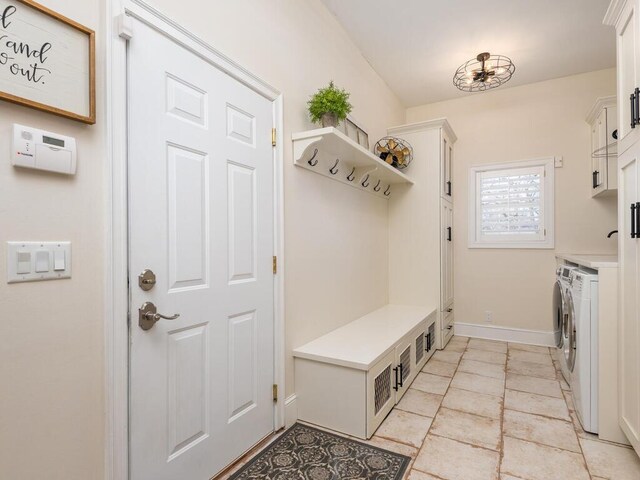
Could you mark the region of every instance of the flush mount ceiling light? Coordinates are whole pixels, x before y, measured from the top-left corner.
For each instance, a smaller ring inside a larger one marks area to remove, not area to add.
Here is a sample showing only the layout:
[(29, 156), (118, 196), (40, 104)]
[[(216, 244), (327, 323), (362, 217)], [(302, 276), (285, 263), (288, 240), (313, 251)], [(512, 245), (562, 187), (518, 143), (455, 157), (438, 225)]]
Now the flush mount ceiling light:
[(515, 66), (509, 57), (501, 55), (492, 55), (486, 51), (477, 55), (476, 59), (469, 60), (460, 66), (455, 73), (453, 80), (454, 85), (459, 89), (463, 91), (472, 92), (483, 91), (500, 86), (509, 80), (512, 76), (515, 70)]

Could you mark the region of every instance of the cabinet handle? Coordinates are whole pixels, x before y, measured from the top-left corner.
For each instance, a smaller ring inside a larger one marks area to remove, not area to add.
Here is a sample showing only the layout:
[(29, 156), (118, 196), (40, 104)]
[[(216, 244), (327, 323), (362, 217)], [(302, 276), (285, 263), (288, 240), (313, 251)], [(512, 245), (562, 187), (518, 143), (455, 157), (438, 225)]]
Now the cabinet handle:
[(633, 93), (633, 98), (635, 102), (635, 105), (633, 109), (634, 116), (633, 118), (636, 125), (640, 124), (640, 88), (636, 87), (636, 88)]
[(452, 227), (447, 227), (447, 241), (451, 242), (452, 240)]
[(426, 339), (426, 346), (425, 351), (430, 351), (431, 347), (431, 334), (429, 333), (425, 335)]
[(451, 196), (452, 192), (452, 183), (451, 181), (447, 181), (446, 183), (447, 187), (447, 192), (445, 193), (449, 196)]
[(399, 377), (399, 387), (403, 388), (403, 363), (400, 363), (399, 366), (399, 372), (400, 370)]
[(635, 128), (636, 124), (635, 105), (635, 94), (631, 94), (630, 97), (630, 114), (631, 120), (630, 125), (632, 129)]
[(632, 203), (630, 207), (631, 215), (631, 223), (630, 234), (631, 238), (636, 238), (636, 204)]
[(396, 391), (398, 391), (399, 382), (398, 381), (398, 367), (394, 367), (393, 369), (395, 377), (394, 385), (393, 389)]
[(640, 231), (639, 233), (640, 225), (640, 202), (636, 202), (635, 207), (635, 228), (634, 230), (635, 238), (640, 238)]
[(596, 171), (593, 171), (592, 174), (592, 189), (593, 189), (597, 188), (596, 179), (597, 174)]

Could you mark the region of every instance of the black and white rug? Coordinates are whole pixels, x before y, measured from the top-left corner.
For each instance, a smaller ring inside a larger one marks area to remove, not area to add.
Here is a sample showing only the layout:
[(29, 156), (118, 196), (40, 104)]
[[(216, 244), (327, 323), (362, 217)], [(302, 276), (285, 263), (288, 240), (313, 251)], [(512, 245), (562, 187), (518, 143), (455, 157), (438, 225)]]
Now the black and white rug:
[(410, 461), (409, 457), (316, 429), (297, 423), (284, 432), (280, 437), (237, 472), (231, 476), (229, 480), (341, 480), (351, 479), (400, 480)]

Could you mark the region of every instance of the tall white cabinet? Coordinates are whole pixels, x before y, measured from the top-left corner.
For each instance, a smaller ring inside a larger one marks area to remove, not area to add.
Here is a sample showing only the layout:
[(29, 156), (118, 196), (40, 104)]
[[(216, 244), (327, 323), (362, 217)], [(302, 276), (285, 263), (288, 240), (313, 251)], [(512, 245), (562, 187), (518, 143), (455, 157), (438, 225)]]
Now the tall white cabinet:
[(446, 118), (390, 128), (388, 134), (402, 138), (409, 142), (413, 148), (414, 158), (406, 173), (416, 183), (410, 187), (400, 186), (394, 189), (394, 194), (389, 200), (389, 295), (390, 303), (413, 305), (439, 305), (436, 326), (436, 348), (443, 348), (453, 335), (454, 313), (453, 245), (456, 240), (453, 222), (453, 211), (455, 188), (453, 174), (454, 145), (457, 138)]
[(619, 425), (636, 451), (640, 454), (640, 286), (639, 278), (640, 224), (640, 132), (640, 0), (612, 0), (603, 22), (616, 28), (617, 44), (618, 175), (619, 285), (618, 379), (619, 389)]

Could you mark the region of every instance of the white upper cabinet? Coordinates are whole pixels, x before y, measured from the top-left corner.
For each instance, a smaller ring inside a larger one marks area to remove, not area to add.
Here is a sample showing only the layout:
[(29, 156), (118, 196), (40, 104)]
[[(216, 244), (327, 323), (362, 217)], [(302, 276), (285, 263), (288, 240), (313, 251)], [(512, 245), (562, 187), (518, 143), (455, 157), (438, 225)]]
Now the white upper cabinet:
[(586, 119), (591, 129), (591, 153), (589, 179), (592, 197), (617, 193), (617, 152), (618, 144), (617, 139), (618, 138), (616, 96), (598, 98)]
[(640, 41), (639, 34), (640, 20), (637, 15), (640, 8), (640, 0), (613, 0), (610, 5), (605, 17), (604, 23), (615, 27), (617, 41), (617, 87), (618, 97), (617, 101), (618, 109), (618, 154), (621, 154), (640, 138), (640, 70)]

